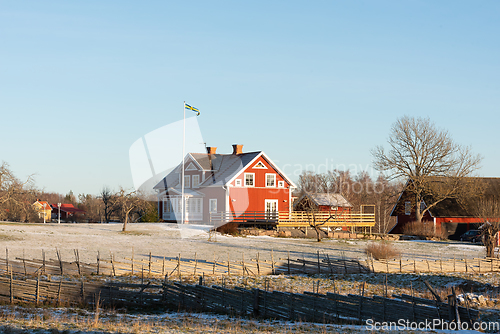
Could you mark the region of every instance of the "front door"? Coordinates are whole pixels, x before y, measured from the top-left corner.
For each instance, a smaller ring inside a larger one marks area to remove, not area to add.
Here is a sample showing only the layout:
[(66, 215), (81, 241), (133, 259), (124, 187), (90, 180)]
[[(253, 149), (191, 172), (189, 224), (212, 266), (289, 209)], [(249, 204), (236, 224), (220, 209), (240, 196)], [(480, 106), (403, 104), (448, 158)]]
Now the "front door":
[(278, 219), (278, 200), (265, 200), (265, 205), (266, 219), (271, 219), (273, 220)]

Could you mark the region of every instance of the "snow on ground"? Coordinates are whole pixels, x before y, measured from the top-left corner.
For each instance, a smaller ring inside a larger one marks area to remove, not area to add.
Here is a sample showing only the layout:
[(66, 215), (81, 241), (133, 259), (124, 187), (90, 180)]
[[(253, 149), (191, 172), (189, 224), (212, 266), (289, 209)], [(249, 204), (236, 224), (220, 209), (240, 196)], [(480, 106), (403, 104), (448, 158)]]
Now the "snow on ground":
[[(319, 243), (314, 239), (307, 239), (263, 237), (239, 237), (225, 236), (218, 234), (210, 240), (206, 226), (183, 225), (179, 228), (176, 224), (156, 223), (148, 223), (128, 224), (126, 233), (121, 232), (122, 225), (118, 223), (102, 224), (36, 224), (0, 223), (0, 239), (4, 247), (8, 248), (10, 257), (22, 257), (24, 252), (26, 258), (41, 258), (42, 250), (51, 258), (55, 258), (56, 247), (61, 251), (63, 260), (70, 261), (74, 259), (73, 249), (78, 249), (82, 262), (95, 262), (98, 250), (102, 254), (113, 253), (116, 259), (130, 257), (133, 250), (136, 257), (148, 256), (150, 250), (153, 255), (174, 258), (180, 254), (182, 258), (194, 258), (195, 252), (198, 259), (212, 260), (215, 256), (220, 259), (241, 260), (243, 255), (246, 259), (256, 258), (258, 252), (261, 259), (270, 260), (272, 250), (275, 259), (286, 258), (289, 251), (291, 259), (315, 259), (319, 250), (321, 254), (328, 253), (331, 258), (341, 257), (366, 259), (364, 249), (367, 244), (375, 241), (326, 239)], [(465, 243), (449, 242), (396, 241), (391, 243), (401, 251), (403, 258), (468, 258), (484, 257), (484, 247)]]
[[(154, 314), (128, 314), (116, 312), (100, 311), (97, 317), (95, 312), (70, 308), (44, 309), (36, 309), (14, 306), (0, 306), (0, 333), (65, 333), (69, 334), (78, 333), (182, 333), (188, 332), (193, 333), (361, 333), (368, 333), (379, 332), (372, 323), (365, 325), (338, 325), (268, 320), (260, 320), (235, 318), (223, 315), (201, 313), (165, 312)], [(404, 329), (395, 325), (392, 330), (384, 330), (385, 333), (480, 333), (476, 331), (426, 330)], [(382, 323), (376, 325), (381, 327)]]

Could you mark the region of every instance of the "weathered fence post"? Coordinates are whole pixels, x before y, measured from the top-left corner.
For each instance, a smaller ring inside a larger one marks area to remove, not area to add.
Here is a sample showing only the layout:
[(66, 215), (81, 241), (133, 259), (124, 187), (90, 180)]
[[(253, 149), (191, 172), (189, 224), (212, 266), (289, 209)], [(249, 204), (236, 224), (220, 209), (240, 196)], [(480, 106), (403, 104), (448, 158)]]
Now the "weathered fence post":
[(214, 251), (213, 262), (212, 274), (215, 275), (216, 263), (215, 253)]
[(46, 269), (45, 258), (45, 252), (43, 248), (42, 250), (43, 266), (43, 273), (45, 274)]
[(254, 288), (253, 291), (253, 315), (254, 317), (258, 317), (259, 315), (259, 289)]
[(10, 302), (12, 305), (14, 300), (13, 291), (13, 274), (11, 269), (10, 272)]
[(112, 277), (113, 277), (117, 274), (115, 272), (114, 261), (114, 257), (112, 253), (110, 251), (110, 255), (112, 268), (110, 275)]
[(62, 280), (61, 278), (59, 281), (57, 296), (57, 306), (60, 306), (61, 296)]
[(195, 251), (195, 263), (193, 275), (194, 276), (196, 275), (197, 265), (197, 254)]
[(152, 276), (151, 275), (151, 264), (152, 258), (151, 251), (149, 251), (149, 257), (148, 272), (148, 277)]
[(8, 253), (8, 249), (6, 246), (6, 271), (7, 275), (9, 271), (9, 258)]
[(257, 256), (257, 270), (259, 277), (260, 275), (260, 265), (259, 260), (260, 254), (258, 251)]
[(23, 248), (23, 260), (24, 274), (26, 277), (27, 273), (25, 258), (25, 251)]
[(320, 258), (319, 250), (317, 250), (317, 262), (318, 270), (318, 274), (321, 274)]
[(77, 265), (78, 271), (79, 276), (81, 276), (81, 271), (80, 267), (79, 254), (78, 249), (74, 249), (75, 260)]
[(365, 282), (363, 282), (362, 285), (362, 289), (361, 296), (359, 298), (358, 318), (361, 323), (362, 321), (362, 307), (364, 294), (365, 288)]
[(101, 274), (100, 273), (100, 253), (98, 250), (97, 255), (97, 275)]
[(132, 247), (132, 251), (131, 264), (131, 274), (133, 277), (134, 271), (134, 247)]
[(39, 283), (40, 273), (37, 274), (36, 285), (36, 293), (35, 300), (37, 306), (39, 302)]
[(275, 271), (274, 260), (273, 249), (271, 250), (271, 254), (272, 270), (272, 275), (275, 275)]
[(178, 275), (179, 280), (181, 280), (181, 269), (180, 267), (181, 263), (180, 256), (180, 252), (178, 256), (177, 260), (178, 258), (178, 263), (177, 267)]
[(81, 302), (83, 305), (85, 302), (85, 293), (84, 280), (82, 277), (81, 284), (81, 288), (80, 292)]

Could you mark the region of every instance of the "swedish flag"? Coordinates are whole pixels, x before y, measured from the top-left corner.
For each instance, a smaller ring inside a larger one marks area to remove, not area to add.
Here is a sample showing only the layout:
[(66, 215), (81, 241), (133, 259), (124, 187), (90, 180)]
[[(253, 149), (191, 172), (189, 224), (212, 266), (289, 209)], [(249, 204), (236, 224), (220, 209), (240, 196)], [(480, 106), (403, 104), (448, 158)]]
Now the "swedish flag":
[(199, 116), (200, 114), (200, 113), (199, 109), (191, 106), (187, 104), (185, 104), (185, 109), (187, 109), (197, 113), (196, 115)]

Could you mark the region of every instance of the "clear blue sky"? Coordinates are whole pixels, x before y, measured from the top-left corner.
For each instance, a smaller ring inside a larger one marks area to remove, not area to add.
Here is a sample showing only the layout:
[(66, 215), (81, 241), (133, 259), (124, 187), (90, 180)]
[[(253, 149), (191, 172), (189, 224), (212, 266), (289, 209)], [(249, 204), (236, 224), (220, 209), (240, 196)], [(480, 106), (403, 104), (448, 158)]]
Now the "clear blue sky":
[(36, 172), (36, 185), (49, 191), (97, 194), (102, 187), (133, 187), (127, 152), (132, 143), (152, 130), (181, 119), (183, 101), (200, 108), (199, 124), (207, 146), (218, 146), (218, 153), (231, 153), (231, 144), (244, 144), (244, 151), (262, 150), (294, 179), (302, 168), (316, 169), (328, 162), (322, 169), (345, 166), (356, 171), (371, 168), (370, 148), (386, 142), (391, 125), (399, 117), (405, 115), (430, 117), (438, 126), (448, 129), (458, 143), (471, 146), (474, 151), (485, 156), (481, 176), (500, 176), (498, 138), (500, 119), (500, 1), (393, 1), (30, 1), (0, 1), (0, 160), (6, 161), (20, 178)]

